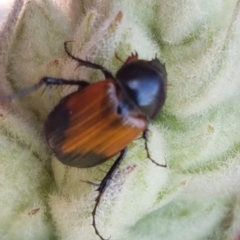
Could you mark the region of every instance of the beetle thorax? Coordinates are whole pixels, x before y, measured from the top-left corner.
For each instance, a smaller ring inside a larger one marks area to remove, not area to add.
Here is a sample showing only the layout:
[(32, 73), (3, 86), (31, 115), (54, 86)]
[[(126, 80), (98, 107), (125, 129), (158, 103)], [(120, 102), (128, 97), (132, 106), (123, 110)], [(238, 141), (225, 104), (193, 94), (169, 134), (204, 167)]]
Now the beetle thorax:
[(128, 99), (116, 85), (112, 83), (109, 83), (107, 91), (109, 98), (109, 102), (111, 103), (113, 110), (119, 117), (119, 118), (125, 126), (126, 125), (139, 128), (144, 128), (146, 124), (146, 120), (144, 116), (140, 113), (138, 109), (136, 109)]

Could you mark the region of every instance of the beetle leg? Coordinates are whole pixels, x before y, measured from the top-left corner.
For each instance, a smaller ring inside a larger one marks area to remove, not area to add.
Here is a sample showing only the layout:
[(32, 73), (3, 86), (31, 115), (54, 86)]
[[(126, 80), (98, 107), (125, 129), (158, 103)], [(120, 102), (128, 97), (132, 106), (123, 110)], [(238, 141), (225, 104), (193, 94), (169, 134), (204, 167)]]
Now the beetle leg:
[(148, 142), (148, 131), (150, 131), (147, 127), (146, 129), (143, 133), (142, 136), (145, 142), (145, 149), (147, 154), (147, 158), (151, 160), (152, 162), (158, 166), (163, 167), (167, 167), (167, 164), (162, 164), (158, 163), (154, 160), (152, 159), (149, 151)]
[(0, 102), (3, 101), (7, 101), (15, 99), (15, 98), (23, 96), (28, 94), (32, 92), (37, 90), (44, 85), (75, 85), (79, 86), (79, 90), (83, 89), (84, 88), (90, 84), (87, 81), (83, 80), (69, 80), (54, 78), (48, 77), (44, 77), (37, 83), (29, 87), (19, 91), (10, 95), (0, 97)]
[(84, 88), (89, 85), (90, 85), (90, 83), (84, 80), (68, 80), (57, 78), (45, 77), (40, 80), (41, 83), (41, 81), (47, 85), (76, 85), (80, 88), (77, 89), (80, 90)]
[(1, 96), (0, 98), (0, 102), (3, 101), (7, 101), (12, 100), (21, 96), (23, 96), (34, 91), (38, 89), (45, 84), (44, 82), (40, 81), (40, 82), (22, 90), (21, 90), (18, 92), (5, 96)]
[(91, 186), (99, 187), (100, 184), (89, 181), (81, 180), (80, 181), (85, 183), (88, 184), (93, 185)]
[(101, 182), (97, 190), (99, 192), (98, 195), (95, 200), (95, 204), (94, 208), (92, 212), (92, 224), (94, 228), (96, 235), (98, 235), (99, 236), (101, 240), (105, 240), (101, 235), (98, 230), (96, 224), (96, 219), (95, 219), (97, 208), (100, 202), (101, 198), (110, 182), (111, 179), (114, 174), (124, 158), (126, 154), (127, 150), (127, 148), (124, 148), (120, 153), (120, 154), (116, 160)]
[(101, 70), (105, 77), (106, 78), (110, 78), (114, 79), (113, 75), (112, 74), (109, 70), (102, 66), (91, 62), (89, 61), (84, 60), (76, 57), (71, 54), (67, 47), (67, 43), (71, 41), (68, 41), (64, 42), (64, 47), (65, 51), (69, 57), (78, 62), (78, 66), (84, 66), (89, 68)]

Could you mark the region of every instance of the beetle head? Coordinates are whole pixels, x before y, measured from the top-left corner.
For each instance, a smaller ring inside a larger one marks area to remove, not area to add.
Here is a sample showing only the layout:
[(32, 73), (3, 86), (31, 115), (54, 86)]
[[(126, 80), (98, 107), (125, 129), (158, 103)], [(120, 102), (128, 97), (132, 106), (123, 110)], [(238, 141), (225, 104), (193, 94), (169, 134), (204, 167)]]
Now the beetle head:
[(132, 106), (142, 114), (148, 118), (153, 119), (158, 113), (162, 107), (165, 101), (166, 95), (166, 88), (167, 74), (164, 65), (156, 58), (150, 61), (140, 60), (129, 61), (125, 63), (119, 70), (116, 75), (117, 83), (123, 93), (119, 100), (120, 102), (124, 103), (128, 102), (128, 106)]

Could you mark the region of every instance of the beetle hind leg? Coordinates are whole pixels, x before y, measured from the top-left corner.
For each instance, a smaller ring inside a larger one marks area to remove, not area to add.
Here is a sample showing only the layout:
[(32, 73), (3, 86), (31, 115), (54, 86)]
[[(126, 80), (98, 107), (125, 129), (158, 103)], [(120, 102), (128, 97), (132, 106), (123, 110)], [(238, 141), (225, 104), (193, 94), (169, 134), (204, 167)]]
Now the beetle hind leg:
[[(125, 157), (127, 150), (127, 148), (124, 148), (120, 153), (120, 154), (116, 160), (103, 179), (100, 184), (96, 191), (98, 191), (99, 192), (95, 200), (95, 203), (94, 208), (92, 212), (92, 224), (96, 234), (102, 240), (106, 240), (106, 239), (102, 237), (97, 227), (96, 222), (95, 215), (96, 217), (97, 208), (100, 202), (101, 198), (110, 182), (111, 179), (114, 174)], [(107, 238), (110, 239), (110, 238), (111, 237)]]
[(105, 78), (114, 78), (112, 74), (109, 70), (102, 66), (79, 58), (71, 54), (68, 48), (67, 47), (68, 42), (70, 42), (71, 41), (67, 41), (65, 42), (64, 43), (64, 47), (65, 51), (69, 57), (78, 62), (78, 66), (84, 66), (90, 68), (99, 70), (104, 74)]

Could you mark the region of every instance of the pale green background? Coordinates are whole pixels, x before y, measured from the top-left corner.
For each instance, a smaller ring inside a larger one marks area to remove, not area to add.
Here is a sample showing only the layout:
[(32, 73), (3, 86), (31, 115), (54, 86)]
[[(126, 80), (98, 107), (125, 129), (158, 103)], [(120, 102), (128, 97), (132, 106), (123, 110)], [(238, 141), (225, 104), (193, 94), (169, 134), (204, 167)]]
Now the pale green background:
[(0, 0), (0, 23), (1, 25), (3, 21), (6, 17), (8, 13), (9, 12), (13, 2), (13, 0)]

